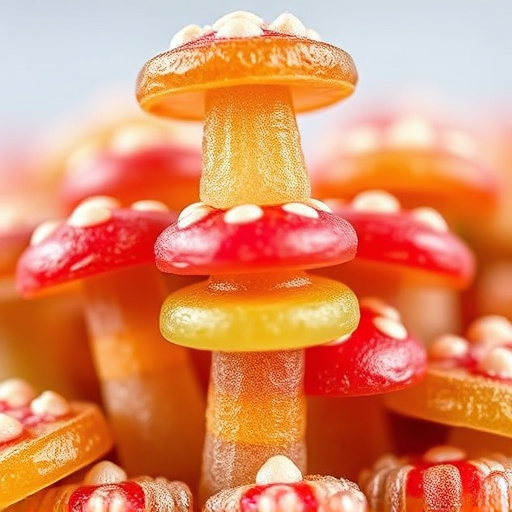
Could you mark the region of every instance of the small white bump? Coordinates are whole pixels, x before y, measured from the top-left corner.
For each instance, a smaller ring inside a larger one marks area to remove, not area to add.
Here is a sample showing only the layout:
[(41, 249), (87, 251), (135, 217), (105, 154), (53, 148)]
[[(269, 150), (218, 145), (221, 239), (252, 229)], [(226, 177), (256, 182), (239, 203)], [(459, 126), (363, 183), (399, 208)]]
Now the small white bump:
[(119, 207), (119, 202), (113, 198), (102, 196), (98, 196), (86, 200), (77, 206), (67, 221), (67, 224), (74, 227), (89, 227), (107, 222), (112, 218), (112, 209)]
[(174, 49), (191, 41), (197, 39), (202, 36), (205, 32), (201, 27), (195, 24), (191, 24), (184, 27), (175, 34), (171, 40), (169, 47), (170, 50)]
[(395, 122), (389, 129), (387, 133), (387, 139), (389, 144), (393, 146), (404, 147), (419, 147), (424, 148), (433, 146), (435, 138), (435, 133), (430, 123), (422, 117), (410, 115)]
[(377, 212), (386, 213), (394, 213), (400, 211), (400, 204), (395, 196), (385, 191), (379, 190), (369, 190), (361, 193), (355, 196), (352, 201), (352, 209), (359, 211)]
[(469, 327), (467, 332), (468, 338), (472, 341), (488, 341), (498, 343), (512, 343), (512, 324), (506, 317), (498, 315), (488, 315), (475, 320)]
[(433, 463), (442, 463), (451, 461), (455, 461), (464, 460), (467, 456), (466, 452), (459, 448), (454, 446), (446, 445), (439, 446), (435, 446), (424, 453), (423, 458), (425, 461)]
[(330, 213), (332, 213), (332, 209), (324, 202), (320, 200), (313, 198), (309, 198), (306, 202), (306, 204), (315, 208), (318, 210)]
[(257, 512), (277, 512), (276, 510), (276, 506), (275, 499), (272, 497), (268, 495), (262, 495), (259, 499), (257, 505)]
[(293, 35), (299, 37), (307, 37), (307, 29), (303, 24), (297, 17), (290, 13), (286, 12), (278, 16), (273, 22), (268, 25), (268, 29), (276, 32), (286, 34)]
[(381, 143), (382, 138), (379, 133), (375, 128), (368, 126), (357, 128), (348, 132), (342, 141), (337, 140), (338, 144), (342, 144), (347, 150), (353, 153), (363, 153), (375, 150)]
[(260, 27), (263, 26), (264, 20), (252, 12), (240, 10), (238, 11), (234, 11), (223, 16), (215, 21), (211, 28), (216, 31), (220, 30), (226, 23), (233, 20), (242, 19), (249, 21)]
[(120, 492), (116, 492), (110, 499), (108, 506), (108, 512), (126, 512), (127, 508), (127, 501), (124, 496)]
[(306, 33), (306, 37), (309, 39), (317, 41), (322, 41), (322, 38), (319, 33), (312, 29), (307, 29)]
[(491, 349), (478, 364), (479, 369), (491, 376), (501, 378), (505, 378), (509, 379), (512, 378), (512, 349), (498, 346)]
[(152, 146), (163, 137), (163, 132), (155, 127), (142, 124), (131, 124), (118, 129), (111, 138), (110, 144), (110, 148), (117, 153), (130, 153), (140, 149)]
[(24, 380), (16, 378), (11, 378), (0, 382), (0, 401), (6, 402), (8, 406), (14, 408), (28, 405), (36, 395), (34, 388), (29, 383)]
[(8, 442), (13, 440), (19, 437), (23, 432), (23, 425), (16, 419), (4, 413), (0, 413), (0, 443)]
[(471, 158), (479, 156), (479, 152), (477, 143), (473, 137), (466, 133), (456, 130), (449, 130), (444, 133), (443, 140), (445, 147), (450, 151), (461, 156)]
[(228, 210), (224, 215), (224, 221), (229, 224), (243, 224), (253, 222), (263, 217), (264, 213), (261, 207), (257, 205), (251, 204), (245, 204), (236, 206)]
[(305, 217), (310, 218), (318, 218), (319, 216), (318, 211), (314, 208), (303, 203), (297, 202), (293, 202), (282, 205), (282, 209), (286, 212)]
[(402, 340), (406, 339), (408, 335), (407, 331), (404, 325), (390, 318), (380, 316), (373, 318), (373, 323), (376, 328), (382, 333), (387, 336), (391, 338)]
[(382, 300), (376, 297), (365, 297), (360, 300), (360, 307), (365, 307), (369, 309), (375, 313), (379, 315), (393, 320), (397, 322), (401, 322), (401, 316), (398, 310), (386, 303)]
[(70, 411), (70, 406), (68, 401), (63, 397), (57, 393), (52, 391), (45, 391), (36, 398), (31, 401), (30, 408), (32, 413), (38, 416), (53, 416), (57, 417), (67, 415)]
[(224, 23), (220, 29), (216, 33), (216, 38), (244, 38), (257, 37), (261, 36), (263, 32), (260, 26), (249, 20), (244, 18), (235, 18)]
[(428, 346), (428, 352), (429, 358), (434, 359), (457, 358), (465, 357), (469, 351), (469, 344), (467, 340), (457, 335), (445, 334), (434, 339)]
[(411, 214), (413, 218), (422, 223), (437, 231), (442, 232), (447, 232), (449, 228), (443, 216), (436, 210), (432, 208), (428, 207), (422, 207), (411, 210)]
[(276, 483), (293, 483), (303, 481), (303, 476), (299, 469), (291, 459), (283, 455), (277, 455), (272, 457), (271, 457), (261, 466), (256, 475), (255, 481), (257, 485), (262, 485)]
[(96, 485), (113, 484), (126, 481), (128, 477), (125, 471), (119, 466), (109, 461), (101, 461), (93, 466), (86, 474), (84, 478), (84, 484), (89, 485)]
[(342, 344), (347, 341), (351, 337), (353, 333), (349, 333), (349, 334), (344, 335), (337, 338), (324, 345), (328, 346), (334, 346)]
[(142, 200), (140, 201), (134, 202), (131, 206), (132, 209), (138, 211), (146, 211), (165, 212), (170, 211), (166, 204), (160, 201), (154, 200)]
[(54, 220), (50, 220), (44, 222), (35, 228), (31, 236), (30, 245), (34, 246), (40, 243), (50, 236), (59, 226), (61, 223), (61, 221)]
[(351, 488), (344, 491), (339, 491), (329, 498), (329, 502), (326, 510), (341, 512), (367, 512), (367, 502), (363, 493), (357, 489)]
[(177, 226), (180, 230), (188, 227), (200, 221), (204, 218), (209, 215), (212, 210), (212, 208), (201, 202), (197, 202), (199, 203), (194, 203), (186, 207), (180, 214), (177, 220)]
[(109, 504), (106, 500), (103, 494), (97, 490), (93, 491), (93, 492), (85, 503), (84, 508), (84, 512), (109, 512)]

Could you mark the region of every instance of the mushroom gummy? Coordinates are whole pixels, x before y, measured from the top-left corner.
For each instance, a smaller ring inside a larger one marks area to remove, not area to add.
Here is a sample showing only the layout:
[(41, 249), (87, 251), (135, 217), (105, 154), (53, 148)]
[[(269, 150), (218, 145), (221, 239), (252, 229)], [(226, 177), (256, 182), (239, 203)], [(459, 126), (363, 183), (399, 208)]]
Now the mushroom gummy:
[[(293, 15), (285, 13), (268, 25), (255, 15), (241, 11), (224, 16), (208, 28), (186, 27), (173, 38), (170, 50), (149, 60), (140, 72), (136, 93), (143, 109), (160, 116), (204, 120), (203, 165), (200, 187), (200, 203), (184, 210), (175, 225), (161, 235), (156, 245), (159, 268), (177, 273), (211, 275), (208, 281), (172, 293), (162, 306), (161, 331), (170, 342), (214, 351), (208, 402), (201, 491), (203, 499), (220, 490), (252, 482), (263, 461), (276, 454), (288, 455), (302, 471), (305, 467), (305, 406), (302, 385), (303, 379), (304, 347), (321, 344), (354, 331), (359, 317), (356, 297), (344, 284), (304, 273), (305, 269), (341, 263), (355, 256), (356, 240), (353, 229), (341, 219), (335, 219), (322, 203), (312, 200), (294, 112), (308, 111), (331, 104), (351, 94), (358, 78), (351, 57), (338, 48), (322, 42)], [(284, 235), (279, 237), (272, 234), (273, 229)]]

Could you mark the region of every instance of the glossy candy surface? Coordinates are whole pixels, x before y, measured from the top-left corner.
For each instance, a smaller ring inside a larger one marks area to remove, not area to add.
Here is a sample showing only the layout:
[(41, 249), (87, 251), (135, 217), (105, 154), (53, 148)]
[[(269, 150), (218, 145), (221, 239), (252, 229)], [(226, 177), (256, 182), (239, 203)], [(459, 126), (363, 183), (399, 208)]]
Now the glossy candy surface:
[(512, 326), (508, 320), (502, 317), (483, 317), (474, 322), (468, 329), (467, 338), (453, 335), (441, 336), (432, 342), (428, 350), (429, 364), (425, 378), (418, 386), (386, 396), (386, 405), (399, 413), (451, 425), (462, 426), (510, 437), (512, 425), (512, 416), (509, 405), (512, 395)]
[(255, 512), (259, 510), (273, 510), (277, 512), (365, 512), (367, 508), (366, 499), (355, 484), (342, 478), (338, 479), (330, 476), (303, 476), (298, 469), (289, 459), (281, 455), (277, 455), (268, 459), (256, 474), (255, 484), (241, 486), (224, 490), (208, 499), (203, 512)]
[(361, 319), (357, 328), (349, 337), (321, 346), (310, 347), (306, 351), (305, 392), (310, 395), (353, 396), (377, 394), (392, 391), (413, 385), (423, 377), (426, 370), (426, 351), (423, 344), (408, 333), (406, 329), (400, 321), (400, 316), (397, 310), (376, 299), (369, 298), (360, 300)]
[(512, 480), (509, 473), (512, 468), (512, 460), (502, 455), (496, 455), (474, 459), (468, 459), (463, 451), (453, 446), (436, 446), (427, 451), (422, 457), (411, 456), (398, 458), (391, 455), (384, 456), (377, 461), (372, 469), (366, 470), (361, 474), (360, 483), (362, 489), (368, 498), (371, 512), (503, 512), (510, 509), (512, 502)]
[[(274, 85), (286, 85), (290, 87), (296, 112), (311, 110), (332, 104), (351, 94), (357, 80), (356, 70), (351, 57), (341, 49), (313, 39), (317, 34), (308, 30), (300, 23), (295, 30), (278, 22), (268, 25), (256, 16), (238, 16), (234, 13), (220, 19), (210, 28), (203, 30), (195, 26), (186, 27), (174, 37), (170, 51), (158, 55), (146, 63), (139, 75), (137, 87), (137, 96), (143, 108), (151, 112), (170, 117), (189, 119), (201, 119), (204, 115), (202, 96), (205, 90), (249, 84)], [(176, 101), (173, 95), (181, 95), (181, 99)]]
[(0, 382), (0, 507), (3, 508), (49, 485), (94, 461), (108, 451), (112, 445), (112, 437), (104, 417), (97, 405), (81, 402), (70, 402), (54, 392), (46, 391), (39, 396), (26, 381), (10, 379)]
[(212, 277), (207, 281), (186, 287), (168, 296), (162, 307), (160, 323), (162, 333), (169, 341), (192, 348), (229, 351), (257, 351), (293, 349), (319, 344), (350, 333), (355, 329), (359, 316), (357, 299), (351, 290), (341, 283), (300, 272), (284, 272), (278, 273), (267, 273), (226, 277)]
[(153, 256), (153, 241), (164, 228), (175, 218), (170, 211), (145, 211), (134, 208), (126, 209), (117, 208), (116, 200), (99, 198), (88, 200), (76, 209), (66, 222), (43, 225), (49, 229), (34, 236), (33, 243), (24, 253), (18, 262), (17, 275), (17, 286), (21, 294), (28, 297), (42, 289), (72, 281), (139, 264), (152, 262)]
[(348, 222), (327, 211), (327, 206), (313, 200), (308, 203), (292, 203), (276, 206), (239, 205), (226, 211), (210, 208), (202, 203), (191, 205), (179, 217), (177, 222), (165, 230), (159, 237), (155, 245), (157, 267), (162, 271), (180, 274), (220, 274), (251, 273), (283, 269), (305, 269), (342, 263), (355, 257), (357, 242), (354, 230)]
[(192, 497), (189, 489), (182, 482), (170, 481), (161, 477), (140, 476), (129, 478), (122, 468), (108, 461), (102, 461), (91, 467), (81, 483), (62, 485), (43, 490), (9, 507), (5, 512), (89, 512), (93, 511), (146, 512), (190, 512), (192, 508)]
[(446, 223), (439, 213), (430, 208), (418, 208), (410, 210), (401, 210), (398, 201), (391, 195), (378, 191), (368, 191), (356, 197), (351, 204), (336, 203), (332, 204), (334, 212), (349, 221), (357, 232), (358, 240), (357, 261), (386, 265), (388, 269), (403, 272), (413, 280), (426, 282), (430, 285), (437, 283), (454, 288), (463, 288), (471, 282), (475, 272), (475, 264), (474, 257), (469, 247), (456, 235), (450, 231)]

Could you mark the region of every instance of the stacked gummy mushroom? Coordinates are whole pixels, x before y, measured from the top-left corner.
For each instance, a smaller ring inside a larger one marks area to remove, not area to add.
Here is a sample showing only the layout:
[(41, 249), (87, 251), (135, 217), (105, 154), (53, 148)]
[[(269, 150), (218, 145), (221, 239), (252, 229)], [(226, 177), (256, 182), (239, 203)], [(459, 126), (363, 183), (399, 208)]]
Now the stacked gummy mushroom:
[(355, 257), (356, 235), (349, 223), (331, 213), (325, 205), (310, 198), (310, 189), (294, 114), (332, 104), (352, 93), (357, 77), (351, 58), (341, 50), (323, 42), (292, 15), (284, 14), (268, 25), (251, 13), (237, 12), (219, 19), (212, 27), (187, 26), (171, 41), (171, 50), (152, 58), (139, 74), (138, 97), (143, 109), (158, 115), (186, 119), (204, 119), (203, 168), (200, 186), (200, 202), (185, 209), (176, 223), (163, 232), (155, 245), (159, 270), (181, 274), (211, 275), (207, 281), (170, 294), (162, 307), (161, 328), (165, 337), (176, 344), (214, 351), (207, 412), (207, 431), (203, 456), (202, 495), (204, 499), (219, 490), (253, 482), (259, 468), (268, 457), (282, 453), (292, 459), (302, 471), (305, 467), (303, 373), (304, 347), (318, 345), (351, 333), (357, 326), (359, 315), (356, 297), (344, 284), (305, 273), (307, 269), (337, 264)]

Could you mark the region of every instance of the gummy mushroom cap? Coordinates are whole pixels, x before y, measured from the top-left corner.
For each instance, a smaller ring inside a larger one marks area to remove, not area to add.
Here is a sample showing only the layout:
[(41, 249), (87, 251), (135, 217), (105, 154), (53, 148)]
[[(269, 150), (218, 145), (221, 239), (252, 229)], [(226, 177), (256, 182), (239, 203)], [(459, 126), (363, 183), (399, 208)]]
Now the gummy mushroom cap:
[(80, 204), (64, 223), (45, 223), (35, 230), (32, 239), (32, 243), (24, 252), (18, 262), (16, 274), (16, 282), (19, 293), (25, 297), (32, 296), (45, 289), (85, 278), (97, 276), (115, 270), (152, 262), (154, 242), (163, 229), (175, 220), (175, 215), (159, 203), (144, 202), (136, 203), (130, 208), (118, 208), (116, 201), (110, 198), (94, 198)]
[(277, 268), (306, 269), (343, 263), (355, 257), (357, 242), (355, 232), (349, 223), (328, 211), (327, 206), (319, 201), (311, 200), (307, 203), (290, 203), (273, 206), (260, 206), (253, 204), (239, 205), (227, 210), (214, 209), (202, 203), (197, 203), (186, 208), (179, 217), (177, 222), (165, 230), (159, 237), (155, 245), (157, 267), (162, 271), (180, 274), (231, 274), (273, 270)]
[(437, 284), (455, 289), (466, 288), (471, 282), (475, 273), (475, 261), (473, 252), (455, 233), (451, 232), (442, 216), (433, 208), (416, 208), (408, 211), (400, 209), (400, 205), (394, 196), (382, 191), (368, 191), (360, 194), (349, 204), (338, 202), (329, 203), (335, 213), (346, 219), (354, 228), (359, 239), (356, 261), (371, 263), (375, 265), (386, 265), (387, 270), (394, 269), (412, 281), (419, 282), (426, 280), (430, 285)]
[(397, 310), (375, 298), (366, 298), (361, 300), (360, 307), (361, 316), (359, 326), (351, 335), (326, 345), (306, 348), (305, 393), (309, 395), (330, 396), (360, 396), (377, 394), (399, 390), (415, 384), (421, 380), (427, 370), (427, 358), (425, 346), (410, 334), (400, 321), (400, 316)]
[(278, 22), (279, 18), (269, 25), (253, 15), (248, 17), (237, 12), (224, 17), (211, 27), (203, 29), (193, 26), (186, 27), (175, 36), (172, 49), (149, 60), (139, 74), (137, 86), (137, 97), (143, 109), (154, 114), (183, 119), (202, 119), (204, 115), (204, 95), (206, 90), (249, 84), (290, 86), (295, 112), (309, 111), (332, 104), (348, 96), (353, 92), (357, 79), (357, 73), (351, 57), (339, 48), (312, 38), (318, 35), (306, 29), (295, 16), (292, 24)]

